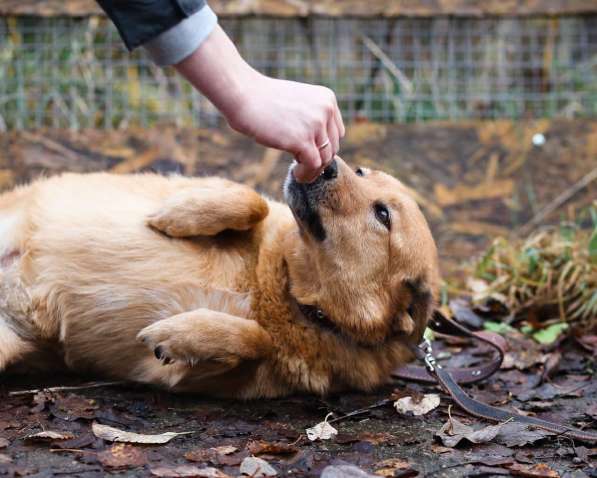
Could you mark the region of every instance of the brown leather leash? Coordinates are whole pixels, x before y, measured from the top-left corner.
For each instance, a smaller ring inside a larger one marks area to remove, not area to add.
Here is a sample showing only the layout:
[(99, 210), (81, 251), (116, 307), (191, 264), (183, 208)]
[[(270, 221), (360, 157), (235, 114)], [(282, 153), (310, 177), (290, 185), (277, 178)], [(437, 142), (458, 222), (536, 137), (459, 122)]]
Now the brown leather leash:
[(446, 335), (475, 339), (490, 345), (496, 353), (493, 359), (488, 363), (482, 366), (456, 369), (444, 368), (438, 363), (434, 355), (430, 341), (425, 340), (417, 346), (411, 347), (415, 356), (424, 363), (425, 367), (410, 365), (399, 368), (392, 374), (394, 378), (432, 384), (439, 384), (451, 397), (454, 402), (467, 413), (473, 416), (495, 422), (511, 421), (526, 424), (565, 436), (588, 442), (597, 442), (597, 434), (554, 422), (527, 416), (485, 404), (470, 397), (459, 385), (473, 383), (486, 379), (495, 373), (500, 367), (503, 361), (507, 347), (505, 340), (497, 334), (489, 332), (474, 332), (436, 311), (428, 326), (434, 331)]

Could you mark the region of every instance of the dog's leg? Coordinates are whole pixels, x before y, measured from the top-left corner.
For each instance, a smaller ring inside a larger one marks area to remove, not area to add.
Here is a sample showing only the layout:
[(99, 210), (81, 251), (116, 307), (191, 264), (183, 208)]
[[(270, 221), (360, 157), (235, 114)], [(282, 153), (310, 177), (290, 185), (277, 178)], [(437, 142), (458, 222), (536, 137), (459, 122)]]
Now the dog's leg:
[(165, 364), (177, 361), (188, 364), (192, 366), (201, 362), (217, 362), (232, 368), (244, 360), (252, 360), (265, 357), (271, 350), (271, 340), (269, 335), (257, 322), (208, 309), (198, 309), (193, 311), (176, 315), (156, 322), (140, 331), (136, 338), (142, 341), (153, 351), (157, 358), (163, 360)]
[(33, 346), (21, 338), (11, 329), (6, 320), (0, 314), (0, 373), (8, 366), (16, 362), (26, 354), (33, 350)]
[(268, 213), (268, 204), (259, 194), (249, 187), (227, 181), (222, 180), (217, 184), (221, 187), (209, 187), (183, 190), (169, 198), (161, 209), (148, 217), (147, 222), (150, 226), (172, 237), (207, 236), (215, 235), (226, 229), (239, 230), (249, 230), (266, 217)]

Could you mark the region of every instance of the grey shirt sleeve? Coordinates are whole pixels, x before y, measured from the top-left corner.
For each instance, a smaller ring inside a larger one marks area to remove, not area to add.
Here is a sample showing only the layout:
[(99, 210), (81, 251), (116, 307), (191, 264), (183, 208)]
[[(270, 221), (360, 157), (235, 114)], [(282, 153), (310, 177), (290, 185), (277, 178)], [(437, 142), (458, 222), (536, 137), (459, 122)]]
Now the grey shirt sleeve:
[(181, 61), (194, 52), (209, 35), (213, 30), (217, 23), (217, 16), (209, 6), (205, 5), (203, 8), (178, 23), (142, 45), (148, 52), (156, 64), (162, 66), (172, 65)]

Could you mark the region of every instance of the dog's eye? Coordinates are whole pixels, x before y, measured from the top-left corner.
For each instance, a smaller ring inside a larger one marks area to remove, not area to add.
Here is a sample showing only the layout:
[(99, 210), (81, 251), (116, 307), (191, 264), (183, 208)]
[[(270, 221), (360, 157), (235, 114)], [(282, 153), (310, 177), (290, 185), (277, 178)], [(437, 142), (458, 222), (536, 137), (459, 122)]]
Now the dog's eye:
[(355, 173), (359, 176), (364, 176), (364, 170), (362, 168), (358, 167), (355, 171)]
[(390, 212), (386, 206), (380, 203), (376, 203), (374, 206), (374, 209), (376, 217), (386, 228), (390, 229), (391, 225), (391, 217)]

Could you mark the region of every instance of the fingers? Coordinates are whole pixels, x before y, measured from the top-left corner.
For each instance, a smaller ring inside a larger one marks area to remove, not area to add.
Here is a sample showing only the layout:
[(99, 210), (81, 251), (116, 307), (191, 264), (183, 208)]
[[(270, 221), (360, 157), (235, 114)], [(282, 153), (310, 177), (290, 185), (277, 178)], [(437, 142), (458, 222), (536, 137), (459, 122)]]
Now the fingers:
[[(339, 137), (342, 138), (345, 136), (345, 127), (342, 116), (341, 112), (337, 103), (337, 99), (335, 97), (335, 103), (334, 120), (336, 124), (337, 130), (339, 134)], [(337, 148), (336, 153), (340, 150), (338, 149)]]
[(293, 171), (295, 178), (300, 182), (310, 182), (316, 179), (322, 168), (322, 160), (320, 152), (314, 143), (304, 149), (295, 156), (297, 163)]
[(334, 151), (333, 141), (338, 141), (330, 137), (325, 129), (322, 129), (318, 134), (316, 141), (317, 148), (320, 156), (321, 162), (321, 168), (325, 168), (331, 161), (333, 159)]
[(340, 136), (336, 122), (334, 118), (332, 118), (328, 121), (327, 130), (328, 137), (330, 141), (331, 157), (332, 158), (338, 153), (339, 149)]

